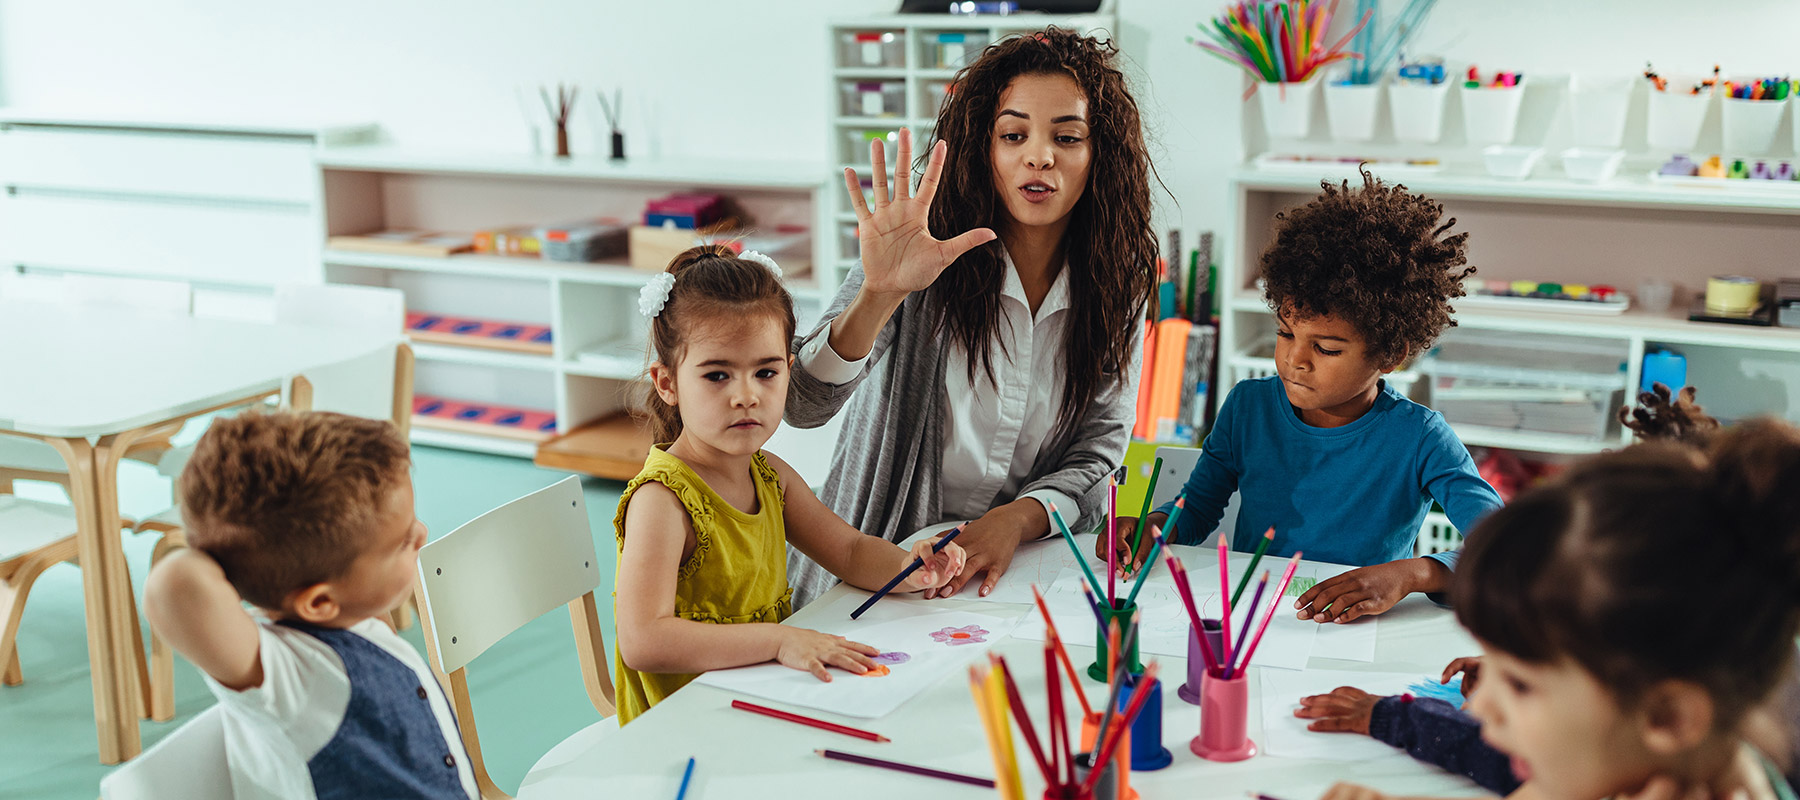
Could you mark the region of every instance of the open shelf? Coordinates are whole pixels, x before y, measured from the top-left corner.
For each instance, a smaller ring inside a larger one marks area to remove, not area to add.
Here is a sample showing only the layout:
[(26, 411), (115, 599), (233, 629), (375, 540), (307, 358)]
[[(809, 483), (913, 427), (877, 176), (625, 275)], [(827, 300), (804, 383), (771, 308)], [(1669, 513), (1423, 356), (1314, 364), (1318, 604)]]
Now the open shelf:
[(577, 156), (565, 158), (530, 154), (437, 152), (397, 146), (363, 146), (321, 149), (316, 160), (322, 169), (392, 173), (562, 179), (690, 188), (702, 186), (710, 188), (809, 191), (820, 185), (818, 164), (803, 162), (685, 158), (654, 158), (638, 157), (615, 161), (602, 156)]
[(410, 439), (415, 444), (500, 455), (519, 458), (534, 458), (538, 449), (537, 443), (484, 435), (479, 435), (414, 425), (410, 433)]
[(409, 337), (415, 356), (420, 359), (489, 366), (536, 370), (552, 370), (556, 366), (554, 361), (549, 355), (537, 355), (482, 348), (425, 342)]
[[(1715, 212), (1721, 211), (1800, 214), (1800, 183), (1796, 183), (1793, 191), (1779, 191), (1764, 187), (1733, 187), (1731, 181), (1721, 181), (1719, 186), (1692, 186), (1652, 183), (1642, 165), (1632, 165), (1609, 181), (1596, 183), (1550, 177), (1515, 180), (1493, 178), (1474, 165), (1451, 164), (1435, 175), (1408, 176), (1402, 181), (1410, 190), (1430, 195), (1437, 199), (1455, 198), (1585, 206), (1654, 207)], [(1353, 164), (1341, 170), (1322, 168), (1317, 174), (1241, 167), (1233, 176), (1241, 187), (1257, 190), (1290, 190), (1296, 192), (1317, 193), (1321, 179), (1337, 180), (1347, 178), (1355, 170)]]
[(573, 471), (622, 481), (631, 479), (642, 469), (652, 438), (648, 430), (628, 414), (620, 413), (589, 424), (547, 442), (537, 448), (534, 461), (538, 466)]
[(1451, 428), (1465, 445), (1491, 447), (1549, 454), (1565, 454), (1576, 455), (1597, 453), (1605, 450), (1622, 446), (1622, 442), (1609, 440), (1599, 440), (1587, 437), (1545, 433), (1452, 423)]

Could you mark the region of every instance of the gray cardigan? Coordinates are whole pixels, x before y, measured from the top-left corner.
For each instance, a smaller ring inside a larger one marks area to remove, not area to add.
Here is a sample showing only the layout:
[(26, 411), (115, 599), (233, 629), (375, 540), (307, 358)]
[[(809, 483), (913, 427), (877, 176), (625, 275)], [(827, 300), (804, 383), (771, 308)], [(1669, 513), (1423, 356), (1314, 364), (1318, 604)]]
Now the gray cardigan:
[[(945, 432), (942, 411), (946, 403), (947, 340), (932, 333), (923, 291), (909, 295), (877, 336), (862, 373), (849, 383), (834, 386), (812, 375), (796, 360), (787, 395), (785, 422), (803, 429), (821, 426), (849, 404), (820, 499), (844, 520), (865, 533), (898, 542), (927, 526), (942, 522), (940, 483)], [(1080, 419), (1069, 425), (1057, 425), (1018, 494), (1046, 487), (1078, 500), (1082, 515), (1070, 525), (1079, 532), (1099, 524), (1104, 512), (1105, 477), (1118, 467), (1128, 443), (1135, 412), (1135, 398), (1124, 396), (1132, 382), (1128, 372), (1101, 389)], [(796, 610), (836, 584), (836, 577), (790, 546), (787, 567)], [(828, 332), (830, 323), (853, 301), (864, 279), (860, 267), (851, 272), (814, 330), (794, 339), (792, 352)], [(1001, 496), (995, 504), (1011, 502), (1017, 496)]]

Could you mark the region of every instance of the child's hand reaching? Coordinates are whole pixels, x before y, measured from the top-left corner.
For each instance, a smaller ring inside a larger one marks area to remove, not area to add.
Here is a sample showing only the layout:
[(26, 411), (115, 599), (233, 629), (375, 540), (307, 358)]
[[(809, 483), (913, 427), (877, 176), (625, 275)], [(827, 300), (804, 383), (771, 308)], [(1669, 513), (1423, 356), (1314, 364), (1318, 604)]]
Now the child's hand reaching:
[[(1161, 531), (1161, 526), (1167, 518), (1158, 512), (1147, 516), (1138, 552), (1133, 552), (1132, 545), (1135, 538), (1138, 517), (1116, 517), (1114, 528), (1114, 540), (1117, 546), (1118, 572), (1121, 577), (1131, 577), (1142, 567), (1145, 558), (1153, 547), (1154, 536)], [(1104, 562), (1107, 558), (1107, 538), (1096, 536), (1095, 557)]]
[(1295, 717), (1316, 720), (1308, 724), (1308, 730), (1331, 732), (1349, 732), (1368, 735), (1373, 706), (1382, 698), (1348, 686), (1338, 688), (1327, 694), (1303, 697), (1300, 701), (1301, 707), (1293, 712)]
[(1462, 688), (1463, 696), (1470, 697), (1475, 689), (1481, 667), (1482, 660), (1481, 656), (1457, 658), (1448, 664), (1444, 670), (1440, 682), (1447, 685), (1459, 672), (1463, 674)]
[(903, 568), (912, 564), (914, 559), (922, 559), (925, 565), (915, 571), (895, 589), (900, 592), (911, 592), (940, 587), (962, 572), (966, 559), (966, 552), (955, 542), (948, 543), (940, 552), (933, 553), (932, 549), (943, 537), (937, 536), (915, 543), (907, 555)]
[(806, 629), (780, 626), (782, 637), (776, 658), (779, 663), (793, 669), (809, 672), (824, 683), (832, 681), (826, 666), (834, 666), (858, 675), (865, 673), (875, 666), (872, 657), (881, 653), (878, 649), (837, 636)]

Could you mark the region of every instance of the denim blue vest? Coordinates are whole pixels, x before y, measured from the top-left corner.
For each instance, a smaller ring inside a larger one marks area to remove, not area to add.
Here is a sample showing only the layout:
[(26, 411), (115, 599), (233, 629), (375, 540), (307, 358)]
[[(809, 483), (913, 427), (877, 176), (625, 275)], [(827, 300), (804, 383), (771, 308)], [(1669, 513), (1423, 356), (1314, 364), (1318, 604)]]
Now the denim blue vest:
[(363, 798), (468, 798), (456, 766), (461, 748), (447, 741), (431, 706), (428, 692), (413, 669), (378, 645), (351, 631), (284, 621), (279, 623), (311, 635), (331, 648), (341, 658), (349, 679), (350, 697), (337, 733), (307, 764), (319, 800), (359, 800)]

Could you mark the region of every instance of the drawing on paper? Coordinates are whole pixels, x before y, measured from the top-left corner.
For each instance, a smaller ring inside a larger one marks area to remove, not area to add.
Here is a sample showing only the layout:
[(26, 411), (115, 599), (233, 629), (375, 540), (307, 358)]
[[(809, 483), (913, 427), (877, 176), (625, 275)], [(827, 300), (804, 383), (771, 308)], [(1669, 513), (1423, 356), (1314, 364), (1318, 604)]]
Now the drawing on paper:
[(891, 674), (890, 668), (883, 664), (878, 663), (863, 673), (858, 674), (858, 677), (882, 677)]
[(1309, 590), (1318, 583), (1318, 579), (1311, 577), (1307, 577), (1295, 576), (1291, 581), (1285, 596), (1298, 596)]
[(931, 640), (950, 646), (954, 646), (986, 642), (985, 638), (990, 632), (974, 624), (958, 628), (954, 627), (946, 627), (930, 633)]
[(904, 652), (884, 652), (872, 658), (877, 664), (894, 665), (905, 663), (910, 660), (911, 656)]

